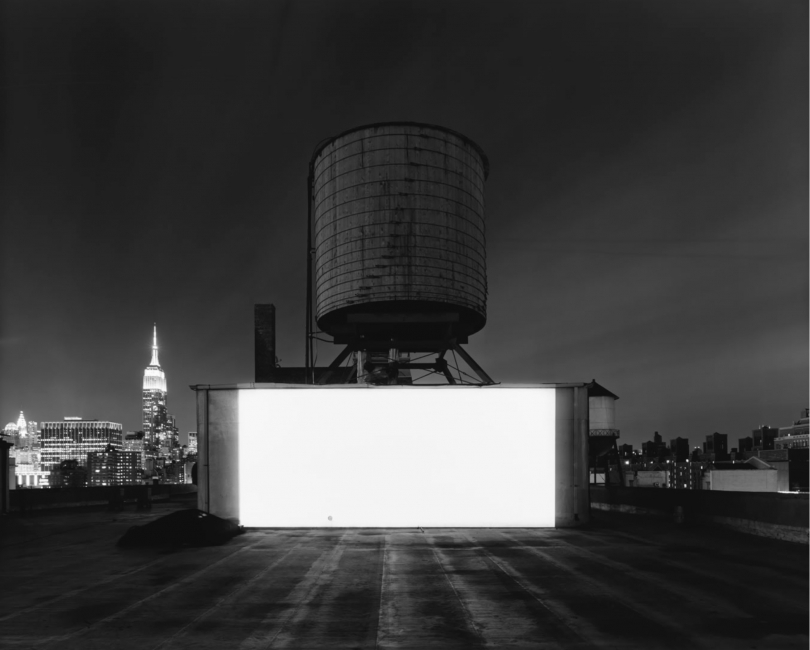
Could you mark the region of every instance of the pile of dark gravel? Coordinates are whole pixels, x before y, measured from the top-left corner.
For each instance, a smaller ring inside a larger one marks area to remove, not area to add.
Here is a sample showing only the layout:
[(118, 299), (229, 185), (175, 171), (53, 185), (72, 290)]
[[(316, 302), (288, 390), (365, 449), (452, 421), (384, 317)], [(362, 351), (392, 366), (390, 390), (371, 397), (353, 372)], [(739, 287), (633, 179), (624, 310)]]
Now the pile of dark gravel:
[(118, 540), (117, 545), (123, 547), (168, 546), (208, 546), (219, 545), (244, 532), (244, 528), (231, 521), (216, 516), (197, 509), (189, 509), (173, 512), (147, 524), (132, 527)]

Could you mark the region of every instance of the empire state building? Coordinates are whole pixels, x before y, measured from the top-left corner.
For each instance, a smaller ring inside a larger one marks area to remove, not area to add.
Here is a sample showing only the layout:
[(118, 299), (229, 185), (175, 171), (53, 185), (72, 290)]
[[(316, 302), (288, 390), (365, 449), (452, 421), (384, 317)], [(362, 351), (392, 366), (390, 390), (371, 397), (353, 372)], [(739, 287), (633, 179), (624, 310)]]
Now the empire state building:
[(149, 365), (145, 368), (143, 380), (142, 423), (147, 456), (154, 458), (160, 447), (165, 445), (166, 434), (170, 432), (169, 421), (166, 404), (167, 394), (167, 384), (165, 374), (160, 365), (158, 358), (157, 333), (155, 324), (153, 338), (152, 357)]

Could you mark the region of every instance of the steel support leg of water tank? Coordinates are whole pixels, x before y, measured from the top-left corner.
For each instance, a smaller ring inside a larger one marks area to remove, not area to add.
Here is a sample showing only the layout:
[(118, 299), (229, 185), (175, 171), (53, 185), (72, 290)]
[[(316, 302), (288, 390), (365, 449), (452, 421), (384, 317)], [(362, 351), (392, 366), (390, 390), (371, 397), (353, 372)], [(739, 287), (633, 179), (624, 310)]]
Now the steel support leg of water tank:
[(317, 383), (319, 385), (326, 385), (334, 372), (348, 357), (355, 349), (353, 345), (347, 345), (329, 366), (326, 371)]
[(456, 351), (462, 358), (479, 377), (484, 384), (493, 384), (495, 383), (488, 375), (462, 347), (456, 341), (452, 341), (450, 346), (452, 350)]
[(449, 370), (447, 361), (443, 358), (444, 352), (442, 352), (435, 362), (434, 367), (442, 372), (446, 378), (449, 384), (454, 385), (456, 384), (456, 381), (452, 375)]

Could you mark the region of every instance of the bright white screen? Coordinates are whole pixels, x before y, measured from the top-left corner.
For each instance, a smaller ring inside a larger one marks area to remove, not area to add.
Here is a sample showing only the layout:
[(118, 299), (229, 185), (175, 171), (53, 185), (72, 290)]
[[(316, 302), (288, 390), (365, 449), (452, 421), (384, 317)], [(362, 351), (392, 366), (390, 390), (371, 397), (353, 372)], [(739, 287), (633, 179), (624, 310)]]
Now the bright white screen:
[(239, 391), (239, 480), (240, 524), (250, 527), (554, 527), (555, 390), (532, 388), (379, 388), (256, 389)]

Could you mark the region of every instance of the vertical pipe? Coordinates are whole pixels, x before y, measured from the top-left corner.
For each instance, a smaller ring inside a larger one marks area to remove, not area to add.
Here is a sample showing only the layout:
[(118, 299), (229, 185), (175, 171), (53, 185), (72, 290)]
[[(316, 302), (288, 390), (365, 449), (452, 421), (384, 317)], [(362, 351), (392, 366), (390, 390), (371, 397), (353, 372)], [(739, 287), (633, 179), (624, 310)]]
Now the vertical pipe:
[(573, 388), (567, 387), (559, 387), (554, 389), (555, 395), (555, 527), (560, 528), (573, 526), (575, 507), (572, 493), (573, 473), (572, 442), (571, 438), (575, 435), (575, 421)]
[(312, 268), (313, 261), (312, 256), (312, 189), (314, 178), (314, 163), (310, 162), (309, 172), (307, 180), (307, 267), (306, 290), (306, 335), (305, 358), (305, 369), (306, 377), (305, 382), (308, 384), (314, 384), (314, 372), (312, 368)]
[(205, 511), (210, 514), (211, 491), (210, 490), (210, 436), (209, 423), (210, 419), (209, 408), (209, 390), (205, 389), (205, 413), (206, 447), (206, 507)]
[(576, 401), (575, 416), (578, 420), (576, 428), (575, 464), (574, 465), (577, 500), (576, 512), (578, 521), (583, 524), (589, 523), (590, 517), (590, 502), (589, 498), (590, 492), (588, 482), (588, 472), (589, 410), (588, 389), (584, 386), (574, 388)]
[(0, 439), (0, 480), (2, 483), (0, 486), (0, 514), (6, 514), (11, 511), (10, 500), (10, 489), (9, 484), (11, 480), (10, 473), (10, 449), (13, 444)]
[(208, 386), (191, 386), (196, 393), (197, 428), (198, 442), (197, 475), (197, 508), (205, 512), (210, 512), (210, 468), (209, 419)]
[(578, 424), (579, 406), (578, 402), (579, 392), (575, 387), (573, 393), (573, 400), (574, 424), (573, 435), (571, 438), (571, 455), (573, 463), (573, 485), (575, 498), (574, 501), (574, 521), (579, 523), (579, 501), (578, 497), (579, 485), (579, 478), (578, 447), (579, 428)]

